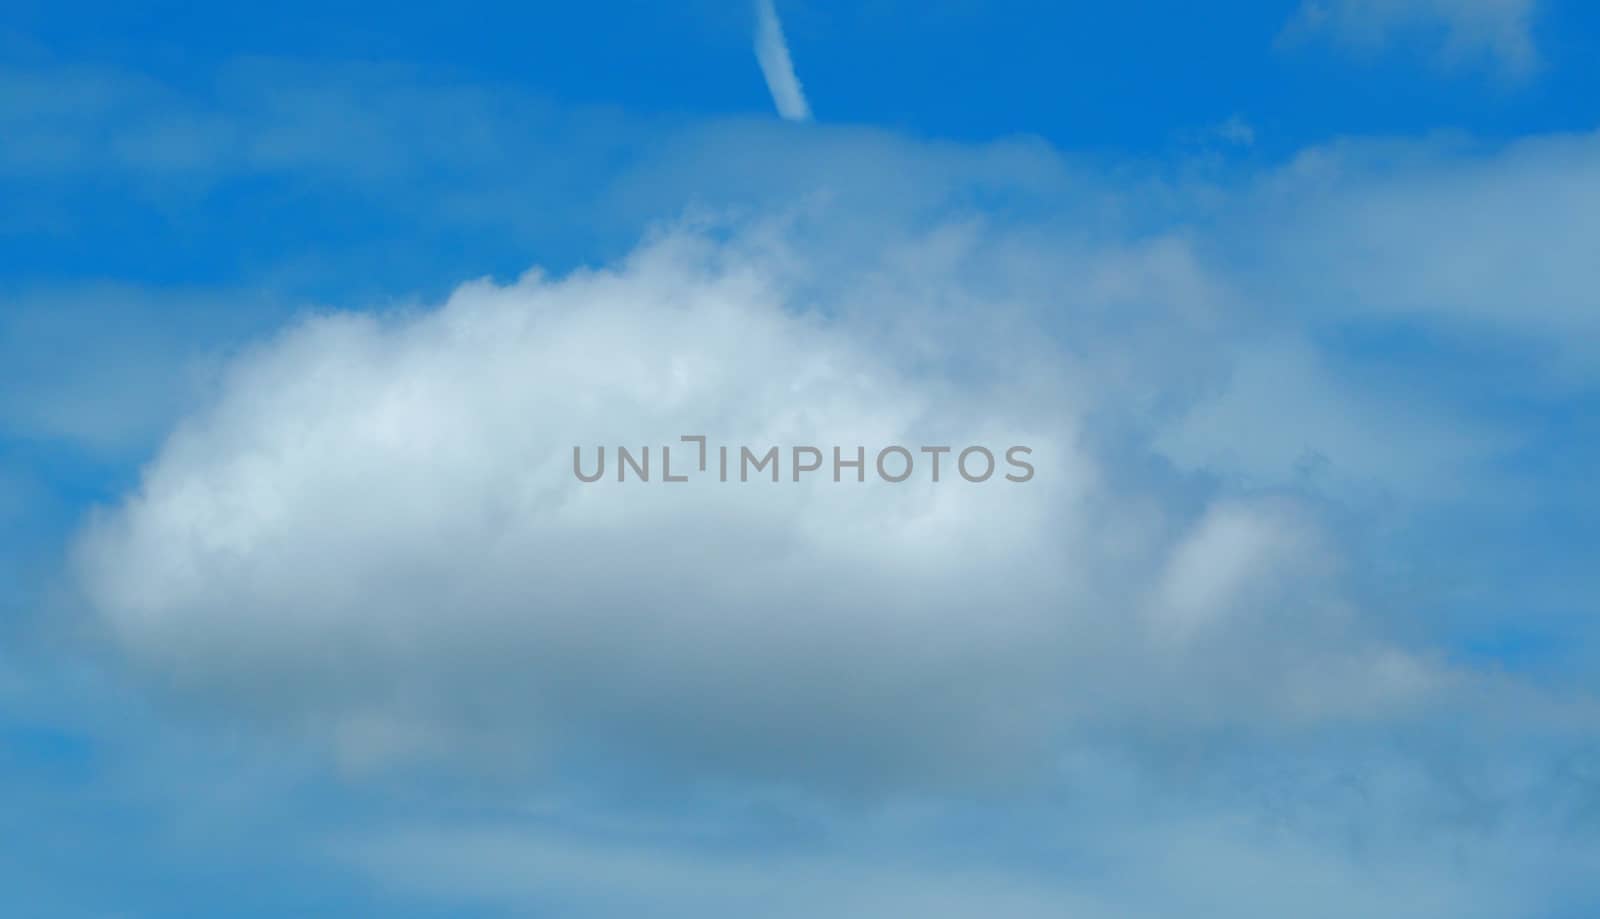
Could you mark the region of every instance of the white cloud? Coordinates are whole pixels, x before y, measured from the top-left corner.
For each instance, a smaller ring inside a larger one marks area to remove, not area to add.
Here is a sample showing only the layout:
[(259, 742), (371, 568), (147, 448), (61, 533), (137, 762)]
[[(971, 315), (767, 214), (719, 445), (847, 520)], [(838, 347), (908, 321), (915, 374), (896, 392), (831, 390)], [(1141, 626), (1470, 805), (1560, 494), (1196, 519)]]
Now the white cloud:
[[(382, 317), (332, 314), (291, 328), (233, 368), (216, 404), (177, 430), (126, 503), (95, 520), (81, 547), (82, 575), (101, 624), (133, 660), (181, 685), (323, 731), (353, 766), (411, 754), (491, 758), (600, 747), (650, 751), (651, 760), (775, 777), (871, 782), (895, 775), (978, 780), (1039, 764), (1051, 738), (1074, 723), (1119, 718), (1314, 720), (1382, 710), (1426, 694), (1432, 677), (1345, 693), (1329, 673), (1355, 676), (1409, 657), (1353, 632), (1311, 540), (1284, 541), (1283, 510), (1243, 502), (1191, 521), (1147, 485), (1111, 485), (1078, 431), (1085, 413), (1138, 405), (1107, 369), (1060, 352), (1033, 305), (1006, 306), (1008, 246), (991, 251), (960, 226), (890, 241), (851, 268), (795, 241), (786, 221), (743, 224), (725, 242), (686, 228), (663, 234), (612, 270), (462, 286), (441, 309)], [(694, 432), (731, 444), (1032, 446), (1039, 473), (1030, 483), (629, 485), (576, 483), (570, 466), (572, 446), (670, 444)], [(1184, 258), (1160, 247), (1101, 253), (1079, 309), (1115, 307), (1188, 282)], [(1183, 616), (1184, 641), (1151, 640), (1139, 611), (1154, 602)], [(1255, 534), (1261, 553), (1224, 553), (1225, 576), (1206, 572), (1236, 532)], [(1168, 344), (1130, 339), (1123, 344), (1154, 356)], [(1142, 384), (1159, 389), (1182, 383), (1153, 373)]]
[[(1039, 143), (923, 144), (880, 131), (736, 122), (679, 131), (610, 185), (598, 211), (627, 223), (674, 209), (690, 187), (708, 204), (785, 217), (673, 229), (603, 271), (462, 287), (445, 306), (379, 318), (341, 313), (289, 327), (234, 366), (209, 409), (192, 414), (151, 464), (143, 488), (90, 527), (80, 555), (96, 621), (150, 675), (229, 707), (313, 728), (355, 768), (428, 754), (485, 762), (550, 752), (632, 749), (639, 760), (770, 776), (975, 777), (1041, 764), (1055, 737), (1081, 726), (1314, 723), (1329, 717), (1383, 717), (1451, 682), (1386, 634), (1429, 631), (1405, 610), (1362, 608), (1349, 544), (1294, 493), (1342, 498), (1377, 485), (1395, 516), (1418, 503), (1505, 494), (1505, 481), (1473, 478), (1514, 443), (1460, 402), (1332, 359), (1323, 332), (1342, 323), (1419, 323), (1492, 346), (1522, 338), (1566, 355), (1570, 381), (1593, 385), (1589, 262), (1580, 244), (1596, 159), (1593, 137), (1550, 138), (1486, 152), (1433, 143), (1339, 144), (1222, 188), (1107, 175)], [(1016, 495), (788, 489), (774, 501), (715, 489), (691, 507), (663, 492), (591, 493), (567, 488), (571, 442), (659, 441), (715, 423), (733, 436), (768, 437), (781, 424), (834, 437), (1033, 437), (1057, 447), (1055, 477)], [(100, 431), (122, 380), (159, 379), (162, 366), (88, 386), (58, 414), (12, 408), (29, 430)], [(618, 550), (633, 553), (633, 568), (585, 561)], [(783, 383), (810, 375), (811, 410)]]
[(1267, 570), (1293, 575), (1293, 570), (1315, 556), (1299, 543), (1304, 539), (1294, 519), (1271, 508), (1256, 509), (1232, 504), (1213, 507), (1177, 548), (1161, 577), (1157, 604), (1163, 633), (1177, 640), (1211, 625), (1216, 620), (1257, 606), (1243, 601), (1239, 593), (1262, 580), (1260, 572)]
[(1339, 373), (1309, 342), (1266, 340), (1244, 346), (1222, 381), (1187, 413), (1161, 430), (1155, 446), (1181, 469), (1224, 471), (1240, 483), (1256, 487), (1283, 488), (1307, 485), (1354, 497), (1454, 500), (1474, 489), (1475, 472), (1517, 445), (1513, 436), (1433, 403), (1420, 392), (1403, 401), (1352, 383), (1353, 373)]
[(756, 0), (757, 18), (755, 49), (759, 65), (778, 112), (783, 118), (793, 121), (810, 121), (811, 112), (793, 65), (779, 19), (772, 0)]
[(1305, 0), (1288, 33), (1327, 31), (1338, 40), (1362, 48), (1373, 48), (1393, 40), (1396, 36), (1437, 31), (1442, 33), (1441, 54), (1450, 63), (1488, 55), (1505, 74), (1523, 78), (1537, 67), (1539, 58), (1531, 31), (1538, 0)]
[(1600, 268), (1584, 246), (1590, 214), (1600, 207), (1600, 133), (1549, 134), (1488, 151), (1462, 143), (1341, 143), (1304, 151), (1282, 169), (1265, 177), (1244, 204), (1250, 211), (1232, 244), (1269, 267), (1252, 281), (1264, 296), (1294, 307), (1293, 316), (1302, 321), (1417, 322), (1485, 348), (1523, 347), (1543, 354), (1518, 385), (1593, 386), (1600, 320), (1592, 292), (1600, 286)]

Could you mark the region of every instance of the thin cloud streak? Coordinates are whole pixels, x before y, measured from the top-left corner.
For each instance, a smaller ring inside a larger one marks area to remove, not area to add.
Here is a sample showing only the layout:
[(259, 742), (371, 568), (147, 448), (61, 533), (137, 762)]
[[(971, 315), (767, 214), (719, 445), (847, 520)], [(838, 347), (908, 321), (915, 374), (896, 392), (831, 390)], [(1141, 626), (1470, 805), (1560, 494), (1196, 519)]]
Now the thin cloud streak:
[(755, 39), (755, 51), (768, 88), (780, 117), (792, 121), (811, 121), (812, 114), (795, 71), (775, 8), (771, 0), (757, 0), (757, 27)]

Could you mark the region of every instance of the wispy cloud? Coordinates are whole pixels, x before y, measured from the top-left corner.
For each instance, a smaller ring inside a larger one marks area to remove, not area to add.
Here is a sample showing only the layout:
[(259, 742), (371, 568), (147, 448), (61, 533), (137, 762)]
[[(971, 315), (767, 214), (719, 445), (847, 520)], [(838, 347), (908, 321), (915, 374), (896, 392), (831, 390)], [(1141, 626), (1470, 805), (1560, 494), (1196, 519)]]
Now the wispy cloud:
[(1532, 21), (1540, 5), (1539, 0), (1304, 0), (1298, 14), (1282, 35), (1289, 40), (1308, 34), (1326, 32), (1343, 44), (1369, 49), (1381, 47), (1398, 36), (1442, 32), (1439, 55), (1446, 64), (1457, 64), (1475, 57), (1486, 57), (1495, 63), (1507, 78), (1525, 79), (1537, 69), (1540, 58), (1532, 36)]
[(757, 28), (755, 40), (756, 55), (776, 108), (782, 118), (793, 121), (810, 121), (812, 115), (799, 80), (796, 75), (779, 19), (772, 0), (757, 0)]

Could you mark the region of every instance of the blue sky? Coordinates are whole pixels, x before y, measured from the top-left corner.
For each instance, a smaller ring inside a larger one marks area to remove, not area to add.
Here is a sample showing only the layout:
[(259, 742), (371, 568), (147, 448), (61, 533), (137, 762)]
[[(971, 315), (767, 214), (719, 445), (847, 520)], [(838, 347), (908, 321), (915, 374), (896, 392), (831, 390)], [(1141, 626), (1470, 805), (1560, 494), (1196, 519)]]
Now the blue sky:
[[(1596, 708), (1600, 426), (1600, 12), (1574, 0), (1315, 0), (1234, 4), (776, 3), (781, 32), (758, 37), (759, 6), (735, 3), (449, 6), (12, 3), (0, 15), (0, 905), (6, 915), (1587, 916), (1600, 909), (1600, 708)], [(565, 472), (573, 444), (662, 444), (701, 430), (732, 444), (1030, 443), (1040, 474), (1027, 484), (586, 486)], [(786, 52), (795, 84), (757, 62)]]

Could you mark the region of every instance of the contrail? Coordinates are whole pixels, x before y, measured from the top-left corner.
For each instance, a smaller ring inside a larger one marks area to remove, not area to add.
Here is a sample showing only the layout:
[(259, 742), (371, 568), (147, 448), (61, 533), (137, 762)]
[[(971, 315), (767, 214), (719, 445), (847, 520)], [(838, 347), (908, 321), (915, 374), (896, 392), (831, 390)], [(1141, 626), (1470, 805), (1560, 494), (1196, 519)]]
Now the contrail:
[(790, 121), (810, 121), (811, 113), (800, 83), (795, 73), (783, 33), (772, 0), (756, 0), (758, 22), (755, 39), (755, 51), (768, 88), (780, 116)]

